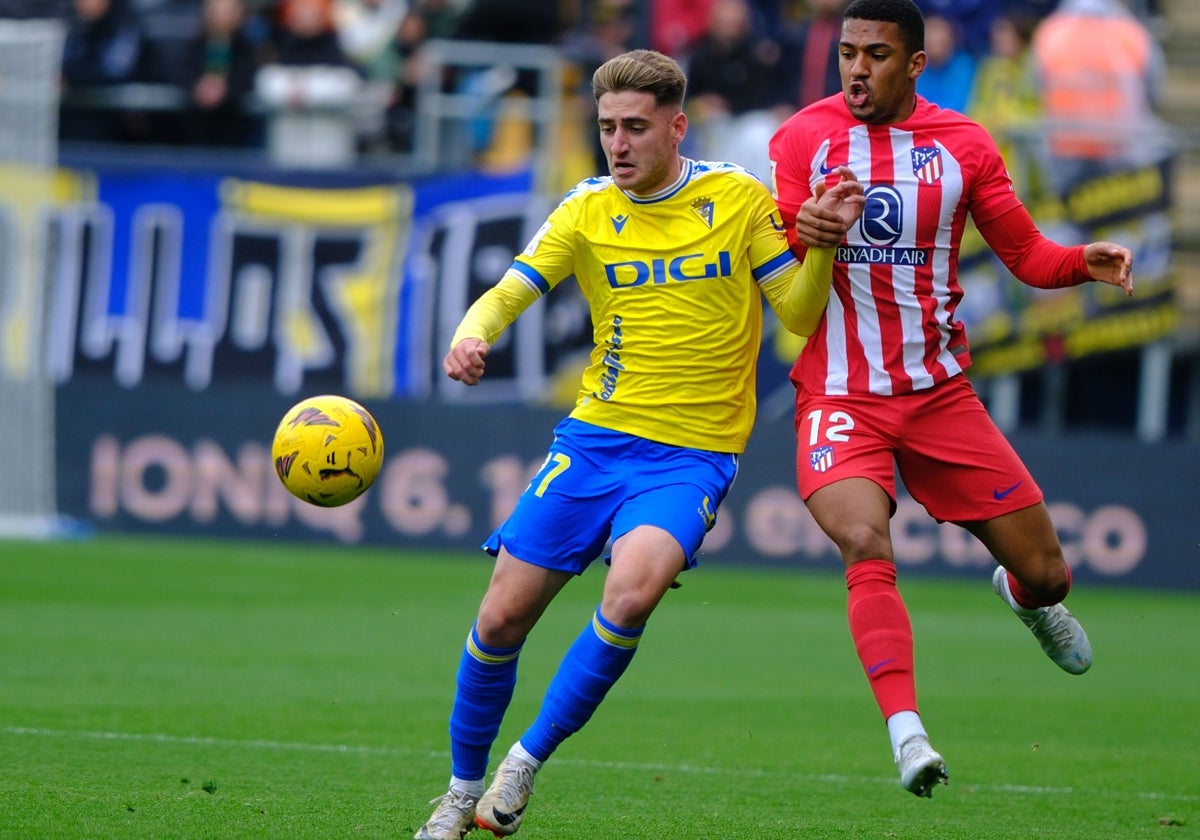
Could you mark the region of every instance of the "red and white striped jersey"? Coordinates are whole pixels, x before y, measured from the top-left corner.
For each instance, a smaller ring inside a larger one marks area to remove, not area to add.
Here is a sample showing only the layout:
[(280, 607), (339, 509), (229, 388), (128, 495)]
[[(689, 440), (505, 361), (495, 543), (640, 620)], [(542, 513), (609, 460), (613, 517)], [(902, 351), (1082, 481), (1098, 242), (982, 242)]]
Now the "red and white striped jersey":
[(865, 188), (865, 212), (837, 250), (832, 289), (825, 316), (792, 369), (792, 380), (813, 393), (896, 395), (926, 389), (966, 369), (971, 361), (964, 326), (954, 316), (962, 291), (957, 278), (959, 247), (968, 211), (978, 225), (1020, 206), (996, 143), (977, 122), (918, 97), (913, 115), (893, 125), (866, 125), (852, 117), (840, 92), (800, 111), (784, 123), (769, 143), (773, 188), (792, 247), (801, 256), (806, 248), (795, 239), (796, 212), (820, 182), (836, 183), (836, 167), (848, 165)]

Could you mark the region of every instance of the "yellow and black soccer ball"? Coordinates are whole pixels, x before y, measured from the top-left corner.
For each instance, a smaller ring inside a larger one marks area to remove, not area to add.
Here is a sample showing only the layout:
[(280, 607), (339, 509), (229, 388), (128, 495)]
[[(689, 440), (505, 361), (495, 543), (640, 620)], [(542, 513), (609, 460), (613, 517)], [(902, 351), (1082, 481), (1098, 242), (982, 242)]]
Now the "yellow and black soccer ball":
[(272, 444), (272, 457), (276, 472), (286, 489), (296, 497), (317, 506), (334, 507), (346, 504), (358, 497), (372, 485), (382, 466), (384, 445), (380, 427), (370, 412), (354, 401), (340, 395), (319, 395), (302, 400), (287, 411), (277, 427)]

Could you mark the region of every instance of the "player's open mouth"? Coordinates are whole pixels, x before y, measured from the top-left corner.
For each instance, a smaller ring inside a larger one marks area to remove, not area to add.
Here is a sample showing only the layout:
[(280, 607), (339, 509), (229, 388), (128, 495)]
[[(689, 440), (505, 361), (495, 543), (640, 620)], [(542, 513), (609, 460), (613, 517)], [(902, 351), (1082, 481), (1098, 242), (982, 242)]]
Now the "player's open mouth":
[(850, 84), (847, 95), (847, 99), (851, 107), (863, 107), (867, 102), (869, 98), (869, 92), (866, 85), (860, 82), (854, 82)]

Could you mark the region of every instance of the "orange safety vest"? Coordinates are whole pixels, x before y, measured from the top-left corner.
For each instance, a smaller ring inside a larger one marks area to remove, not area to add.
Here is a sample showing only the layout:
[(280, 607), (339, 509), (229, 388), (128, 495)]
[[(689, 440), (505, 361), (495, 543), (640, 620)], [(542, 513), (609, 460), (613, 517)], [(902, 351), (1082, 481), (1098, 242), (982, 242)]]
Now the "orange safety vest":
[(1049, 16), (1035, 32), (1032, 49), (1041, 83), (1043, 114), (1049, 125), (1051, 150), (1056, 154), (1069, 157), (1104, 158), (1118, 153), (1128, 138), (1134, 136), (1139, 123), (1151, 112), (1147, 80), (1152, 53), (1149, 33), (1131, 16), (1107, 17), (1078, 16), (1062, 13)]

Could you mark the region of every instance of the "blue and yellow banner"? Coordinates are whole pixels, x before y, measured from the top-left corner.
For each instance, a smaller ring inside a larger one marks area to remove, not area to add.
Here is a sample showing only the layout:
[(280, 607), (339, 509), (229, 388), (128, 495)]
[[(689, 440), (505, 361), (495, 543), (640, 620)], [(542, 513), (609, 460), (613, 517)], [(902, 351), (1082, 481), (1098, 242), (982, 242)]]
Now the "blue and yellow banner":
[[(471, 299), (492, 284), (545, 218), (548, 203), (534, 195), (529, 171), (503, 175), (475, 173), (412, 180), (354, 173), (311, 176), (198, 168), (172, 169), (160, 165), (118, 166), (101, 162), (61, 169), (39, 189), (48, 196), (39, 213), (6, 214), (53, 244), (44, 249), (45, 305), (51, 319), (45, 335), (3, 354), (15, 364), (31, 352), (27, 345), (44, 343), (51, 375), (59, 384), (85, 372), (99, 374), (128, 389), (150, 381), (174, 382), (196, 392), (224, 380), (253, 379), (282, 395), (335, 391), (365, 398), (409, 398), (431, 396), (450, 331)], [(560, 350), (590, 341), (589, 327), (575, 317), (537, 353), (518, 355), (512, 346), (498, 347), (490, 390), (498, 398), (535, 391), (545, 384)], [(24, 330), (4, 329), (10, 341), (36, 328), (38, 299), (14, 296), (5, 316)], [(513, 332), (544, 336), (539, 324), (528, 323)], [(39, 280), (28, 273), (18, 288), (29, 289)], [(29, 205), (10, 189), (11, 202)]]

